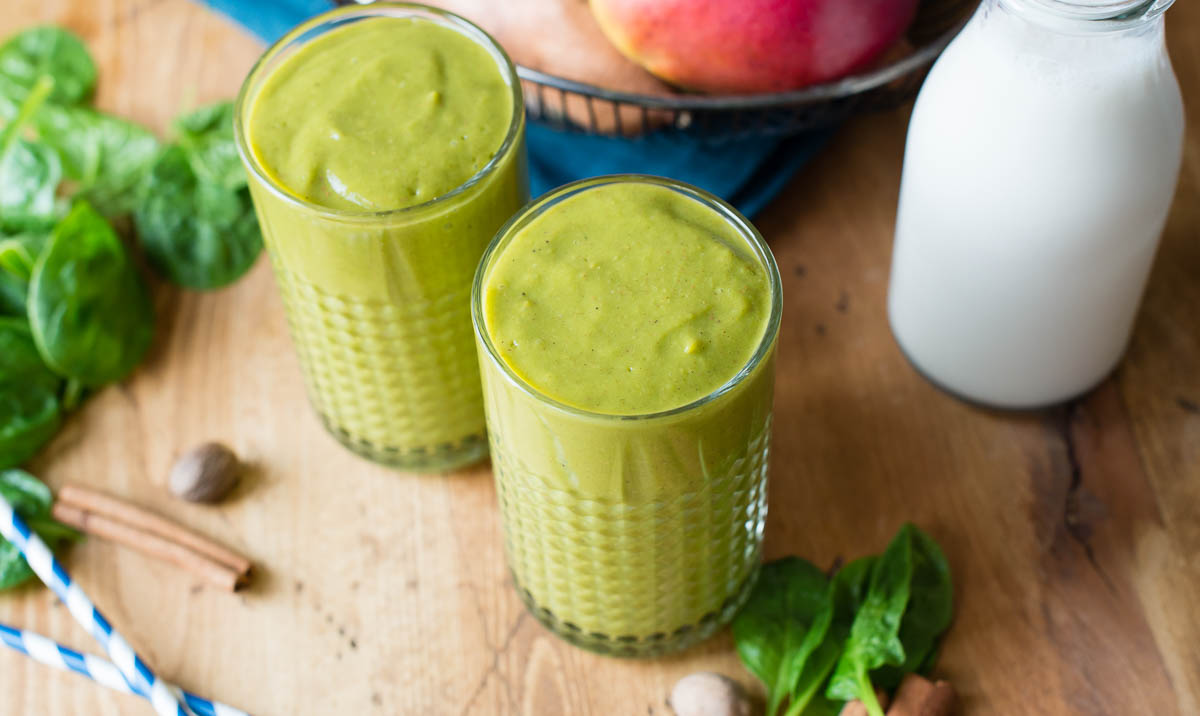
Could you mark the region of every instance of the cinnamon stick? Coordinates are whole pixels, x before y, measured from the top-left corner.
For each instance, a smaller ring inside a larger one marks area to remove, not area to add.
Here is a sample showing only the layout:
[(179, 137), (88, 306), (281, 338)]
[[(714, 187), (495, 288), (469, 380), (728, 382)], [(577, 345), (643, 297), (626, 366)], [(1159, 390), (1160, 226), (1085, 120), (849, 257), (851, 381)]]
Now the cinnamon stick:
[(932, 682), (916, 674), (910, 674), (905, 676), (896, 694), (892, 707), (887, 712), (888, 716), (948, 716), (953, 713), (956, 706), (956, 694), (952, 686), (946, 681)]
[(246, 575), (178, 543), (165, 539), (159, 535), (143, 531), (103, 514), (90, 512), (68, 503), (57, 501), (52, 508), (52, 516), (58, 521), (82, 531), (138, 550), (146, 554), (172, 563), (216, 586), (227, 591), (235, 591), (245, 583)]
[(249, 574), (252, 565), (248, 559), (224, 547), (154, 513), (95, 490), (77, 485), (64, 485), (58, 493), (58, 501), (75, 507), (85, 512), (99, 516), (103, 516), (184, 547), (217, 563), (223, 565), (243, 579)]

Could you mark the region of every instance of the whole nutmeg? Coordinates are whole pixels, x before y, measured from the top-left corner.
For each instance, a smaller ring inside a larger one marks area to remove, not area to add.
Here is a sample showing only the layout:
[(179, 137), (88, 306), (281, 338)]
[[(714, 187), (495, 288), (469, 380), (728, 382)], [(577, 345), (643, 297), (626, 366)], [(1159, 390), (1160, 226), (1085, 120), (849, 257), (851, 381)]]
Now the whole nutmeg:
[(175, 463), (169, 475), (169, 490), (176, 496), (188, 501), (211, 503), (218, 502), (228, 494), (238, 480), (240, 464), (236, 454), (223, 444), (209, 441), (183, 454)]
[(711, 672), (697, 672), (684, 677), (676, 683), (668, 699), (668, 704), (678, 716), (749, 716), (751, 711), (750, 703), (739, 684), (730, 678)]

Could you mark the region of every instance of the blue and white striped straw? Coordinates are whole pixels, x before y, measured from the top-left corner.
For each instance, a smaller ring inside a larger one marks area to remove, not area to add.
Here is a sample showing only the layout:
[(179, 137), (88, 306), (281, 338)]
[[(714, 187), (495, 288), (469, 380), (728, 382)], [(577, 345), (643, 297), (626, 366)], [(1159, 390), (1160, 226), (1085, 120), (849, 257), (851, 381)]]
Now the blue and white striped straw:
[[(82, 675), (104, 686), (122, 692), (147, 697), (146, 693), (131, 685), (111, 662), (99, 657), (78, 652), (56, 643), (44, 636), (0, 623), (0, 643), (43, 664)], [(245, 712), (223, 704), (211, 701), (187, 692), (181, 692), (185, 703), (198, 716), (249, 716)]]
[(159, 679), (134, 651), (125, 639), (113, 628), (80, 587), (76, 585), (45, 543), (24, 522), (5, 498), (0, 494), (0, 533), (22, 553), (33, 572), (55, 593), (78, 623), (96, 639), (131, 686), (142, 691), (159, 716), (197, 716), (179, 700), (178, 690)]

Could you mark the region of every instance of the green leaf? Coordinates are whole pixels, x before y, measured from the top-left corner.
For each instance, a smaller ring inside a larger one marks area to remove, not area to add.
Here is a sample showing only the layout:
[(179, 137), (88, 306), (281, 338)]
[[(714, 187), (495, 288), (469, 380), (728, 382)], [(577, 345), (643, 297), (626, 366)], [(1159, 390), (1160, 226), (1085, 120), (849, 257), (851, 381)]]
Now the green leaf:
[(43, 26), (29, 29), (16, 34), (0, 46), (0, 89), (7, 98), (19, 103), (38, 81), (40, 77), (49, 76), (55, 85), (49, 101), (61, 104), (75, 104), (87, 98), (95, 86), (97, 75), (96, 67), (87, 49), (77, 36), (61, 27)]
[(103, 214), (110, 217), (131, 212), (137, 204), (137, 189), (159, 154), (160, 142), (150, 131), (134, 123), (83, 107), (46, 105), (35, 116), (33, 125), (41, 141), (56, 152), (60, 159), (66, 176), (76, 183), (76, 198), (89, 201)]
[(14, 117), (0, 130), (0, 230), (19, 231), (31, 228), (45, 228), (53, 224), (57, 216), (56, 190), (62, 177), (62, 168), (56, 156), (44, 147), (31, 143), (20, 136), (25, 126), (34, 117), (53, 90), (53, 82), (47, 77), (40, 77), (30, 88)]
[(48, 239), (48, 234), (36, 234), (30, 233), (0, 238), (0, 316), (20, 316), (25, 324), (28, 283), (36, 260)]
[(872, 556), (859, 559), (842, 567), (830, 582), (824, 604), (799, 649), (794, 652), (790, 669), (799, 676), (792, 690), (788, 716), (810, 713), (810, 706), (820, 711), (820, 703), (834, 703), (824, 696), (824, 686), (841, 654), (856, 614), (865, 598), (873, 568), (877, 558)]
[(234, 136), (234, 106), (232, 102), (225, 101), (202, 107), (177, 119), (175, 123), (179, 146), (183, 149), (194, 172), (201, 181), (219, 185), (233, 191), (247, 185), (247, 178), (239, 157)]
[[(15, 510), (51, 549), (55, 549), (64, 542), (78, 540), (81, 536), (78, 532), (54, 520), (49, 516), (54, 496), (45, 484), (27, 472), (15, 469), (0, 470), (0, 492), (13, 506)], [(33, 577), (33, 572), (14, 545), (0, 537), (0, 591), (17, 586)]]
[(10, 380), (37, 383), (56, 390), (61, 386), (61, 379), (45, 365), (36, 347), (31, 330), (26, 320), (16, 317), (0, 317), (0, 380)]
[(36, 517), (27, 520), (27, 524), (48, 544), (63, 540), (78, 540), (82, 538), (82, 534), (73, 528), (48, 517)]
[(886, 665), (872, 674), (872, 679), (876, 686), (888, 689), (897, 687), (905, 674), (920, 671), (935, 650), (938, 638), (949, 627), (953, 613), (953, 591), (948, 563), (938, 544), (927, 534), (915, 526), (907, 525), (910, 529), (913, 565), (909, 600), (900, 626), (899, 637), (905, 652), (905, 661), (899, 666)]
[(60, 203), (57, 199), (56, 192), (62, 177), (62, 167), (58, 156), (48, 147), (18, 138), (0, 159), (0, 226), (9, 231), (49, 229), (60, 215)]
[(0, 492), (22, 518), (27, 520), (48, 515), (53, 502), (53, 495), (46, 485), (31, 474), (19, 469), (0, 470)]
[(95, 387), (124, 378), (141, 359), (151, 343), (154, 322), (153, 309), (147, 289), (115, 233), (102, 216), (84, 202), (79, 202), (56, 228), (34, 267), (28, 298), (28, 314), (35, 342), (45, 362), (58, 374), (77, 381), (86, 387)]
[(746, 605), (733, 621), (732, 630), (739, 656), (748, 669), (764, 683), (768, 692), (767, 716), (772, 716), (786, 697), (791, 693), (799, 674), (795, 669), (791, 654), (801, 646), (815, 618), (824, 605), (828, 581), (824, 574), (810, 562), (796, 557), (789, 557), (763, 565), (759, 579)]
[(48, 232), (44, 234), (27, 233), (14, 236), (0, 237), (0, 269), (16, 277), (24, 282), (28, 282), (31, 275), (33, 266), (48, 238)]
[(61, 421), (61, 408), (58, 397), (61, 380), (44, 365), (35, 345), (29, 328), (24, 318), (0, 317), (0, 468), (13, 467), (22, 463), (37, 452), (56, 433)]
[(224, 185), (202, 180), (198, 177), (183, 148), (171, 145), (161, 156), (147, 176), (142, 193), (142, 200), (134, 216), (137, 231), (152, 266), (174, 283), (191, 288), (205, 290), (217, 288), (235, 281), (251, 267), (262, 250), (262, 239), (247, 186), (231, 189)]
[(0, 591), (16, 587), (33, 578), (34, 574), (17, 548), (6, 540), (0, 538)]
[(828, 698), (844, 700), (858, 699), (863, 702), (871, 716), (882, 716), (883, 712), (875, 696), (868, 672), (888, 664), (899, 666), (905, 662), (906, 655), (898, 632), (909, 600), (913, 573), (913, 526), (906, 523), (900, 530), (872, 568), (870, 584), (865, 600), (856, 615), (843, 651), (826, 692)]
[(26, 307), (27, 282), (3, 270), (0, 270), (0, 316), (25, 316)]

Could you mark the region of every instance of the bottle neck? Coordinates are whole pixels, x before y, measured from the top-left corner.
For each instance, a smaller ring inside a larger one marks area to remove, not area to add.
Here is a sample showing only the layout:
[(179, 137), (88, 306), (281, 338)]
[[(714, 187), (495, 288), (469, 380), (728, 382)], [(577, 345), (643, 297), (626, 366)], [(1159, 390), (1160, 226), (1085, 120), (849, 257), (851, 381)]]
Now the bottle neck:
[(1031, 18), (1052, 26), (1080, 31), (1114, 32), (1143, 27), (1160, 19), (1162, 14), (1173, 4), (1174, 0), (993, 0)]

